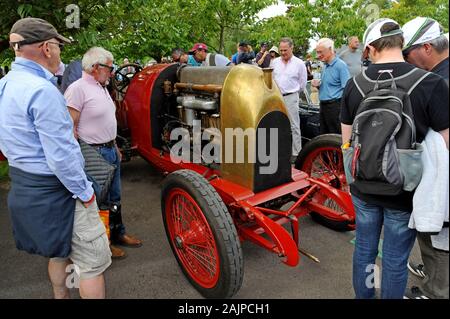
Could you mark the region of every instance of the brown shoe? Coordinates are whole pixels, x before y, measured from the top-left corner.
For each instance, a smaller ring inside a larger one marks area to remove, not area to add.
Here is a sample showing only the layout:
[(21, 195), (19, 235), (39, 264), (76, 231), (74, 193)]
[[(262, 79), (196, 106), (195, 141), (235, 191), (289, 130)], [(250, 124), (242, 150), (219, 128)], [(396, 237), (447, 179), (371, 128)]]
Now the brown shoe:
[(123, 250), (122, 249), (110, 244), (110, 248), (112, 255), (111, 257), (115, 259), (122, 259), (126, 257), (127, 257), (126, 252)]
[(134, 248), (141, 247), (142, 245), (142, 241), (130, 235), (126, 234), (121, 236), (120, 236), (116, 242), (116, 244), (128, 247), (132, 247)]

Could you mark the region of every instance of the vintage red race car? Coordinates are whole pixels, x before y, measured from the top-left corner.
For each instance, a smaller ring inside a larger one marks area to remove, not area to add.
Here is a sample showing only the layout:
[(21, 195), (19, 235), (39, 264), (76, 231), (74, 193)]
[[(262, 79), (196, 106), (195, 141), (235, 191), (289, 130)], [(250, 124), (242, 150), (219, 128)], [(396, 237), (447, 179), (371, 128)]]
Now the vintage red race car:
[[(188, 67), (177, 64), (159, 64), (142, 69), (137, 65), (127, 65), (118, 70), (114, 79), (119, 134), (117, 141), (122, 150), (126, 162), (135, 152), (167, 175), (163, 183), (161, 195), (162, 218), (170, 245), (181, 269), (193, 286), (204, 296), (210, 298), (230, 298), (240, 289), (243, 278), (243, 257), (241, 242), (248, 240), (274, 253), (288, 266), (297, 266), (301, 253), (315, 260), (317, 259), (299, 246), (299, 217), (309, 214), (321, 224), (340, 231), (355, 229), (355, 215), (345, 177), (339, 135), (328, 134), (316, 137), (305, 144), (293, 168), (290, 159), (292, 139), (288, 114), (279, 90), (272, 80), (272, 70), (246, 65), (227, 67)], [(246, 131), (243, 145), (238, 146), (238, 134)], [(227, 141), (229, 130), (235, 134)], [(217, 149), (220, 155), (211, 156)], [(267, 157), (267, 151), (276, 155)], [(133, 70), (128, 75), (124, 70)], [(244, 155), (239, 158), (242, 148)]]
[[(248, 240), (274, 253), (288, 266), (297, 266), (301, 253), (315, 259), (299, 247), (299, 218), (309, 213), (317, 221), (336, 230), (352, 230), (355, 226), (355, 215), (344, 173), (339, 135), (322, 135), (311, 140), (303, 148), (293, 168), (290, 161), (292, 139), (288, 114), (279, 90), (272, 80), (272, 70), (246, 65), (227, 67), (190, 67), (177, 64), (157, 64), (141, 70), (135, 65), (135, 74), (124, 75), (121, 68), (116, 74), (123, 73), (115, 78), (117, 111), (121, 145), (127, 158), (134, 151), (167, 175), (161, 191), (162, 218), (170, 245), (181, 269), (191, 283), (203, 296), (211, 298), (231, 298), (240, 288), (243, 278), (243, 255), (240, 242)], [(254, 130), (255, 134), (247, 139), (244, 148), (245, 158), (237, 161), (238, 145), (227, 139), (228, 131), (240, 132), (249, 129)], [(277, 164), (275, 169), (271, 169), (266, 158), (258, 156), (261, 149), (273, 151), (275, 144)], [(212, 162), (209, 156), (216, 146), (221, 150)], [(178, 146), (183, 141), (188, 144), (187, 155)], [(198, 135), (208, 136), (198, 144)], [(268, 134), (258, 134), (262, 128)], [(187, 136), (180, 136), (178, 132), (185, 132)], [(287, 222), (291, 228), (283, 227)]]

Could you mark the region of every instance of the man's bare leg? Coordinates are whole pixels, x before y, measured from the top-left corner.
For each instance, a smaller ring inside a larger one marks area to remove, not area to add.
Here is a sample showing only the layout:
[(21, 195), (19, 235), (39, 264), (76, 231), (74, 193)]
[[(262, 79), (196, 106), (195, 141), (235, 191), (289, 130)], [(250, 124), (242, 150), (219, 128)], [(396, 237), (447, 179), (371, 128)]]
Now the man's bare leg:
[(104, 299), (105, 297), (105, 286), (104, 275), (102, 274), (92, 278), (86, 279), (81, 279), (80, 282), (80, 287), (79, 291), (81, 298), (86, 299)]
[(61, 260), (49, 259), (48, 270), (49, 276), (53, 289), (54, 299), (69, 299), (70, 297), (69, 289), (66, 285), (66, 279), (68, 274), (66, 272), (66, 268), (69, 263), (69, 260)]

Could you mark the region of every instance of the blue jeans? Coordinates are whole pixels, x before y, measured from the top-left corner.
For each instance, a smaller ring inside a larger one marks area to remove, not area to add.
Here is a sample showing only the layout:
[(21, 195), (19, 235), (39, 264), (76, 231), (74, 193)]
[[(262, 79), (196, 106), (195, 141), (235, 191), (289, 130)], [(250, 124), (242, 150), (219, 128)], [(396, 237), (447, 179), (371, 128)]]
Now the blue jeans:
[(112, 164), (116, 166), (113, 179), (110, 186), (107, 199), (108, 204), (115, 204), (119, 205), (119, 210), (117, 214), (119, 216), (110, 216), (110, 221), (111, 233), (112, 237), (120, 236), (125, 234), (125, 227), (122, 222), (121, 210), (120, 206), (121, 196), (121, 190), (120, 167), (120, 158), (116, 147), (98, 147), (97, 150), (102, 156), (105, 160)]
[(407, 284), (408, 275), (407, 264), (408, 258), (415, 241), (416, 231), (408, 228), (410, 216), (410, 212), (391, 209), (376, 205), (369, 204), (358, 198), (352, 195), (352, 198), (356, 213), (356, 238), (355, 249), (353, 257), (353, 286), (357, 299), (370, 299), (375, 298), (375, 289), (377, 277), (376, 266), (375, 261), (378, 254), (378, 248), (381, 231), (384, 225), (384, 236), (382, 250), (381, 299), (402, 299), (404, 295)]

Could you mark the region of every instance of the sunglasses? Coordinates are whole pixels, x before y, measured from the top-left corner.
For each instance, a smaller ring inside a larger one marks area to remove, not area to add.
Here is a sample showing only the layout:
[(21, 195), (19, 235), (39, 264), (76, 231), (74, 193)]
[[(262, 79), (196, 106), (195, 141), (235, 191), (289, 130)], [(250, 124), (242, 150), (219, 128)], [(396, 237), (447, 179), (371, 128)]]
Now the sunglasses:
[(114, 70), (114, 66), (110, 66), (105, 64), (98, 63), (97, 65), (102, 66), (100, 67), (108, 68), (110, 73), (111, 72)]
[(58, 45), (58, 46), (61, 52), (62, 50), (63, 52), (64, 44), (59, 42), (46, 41), (46, 42), (43, 42), (40, 46), (39, 44), (39, 48), (43, 46), (46, 43), (48, 43)]

